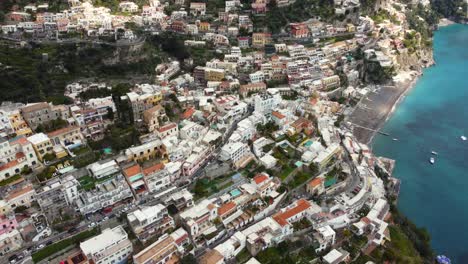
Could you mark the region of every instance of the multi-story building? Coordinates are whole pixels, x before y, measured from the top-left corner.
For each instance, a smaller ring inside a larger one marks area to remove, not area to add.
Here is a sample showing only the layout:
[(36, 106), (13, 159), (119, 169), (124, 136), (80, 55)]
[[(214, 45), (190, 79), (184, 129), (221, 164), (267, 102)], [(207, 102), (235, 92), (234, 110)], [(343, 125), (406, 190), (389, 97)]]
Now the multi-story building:
[(123, 175), (119, 173), (115, 176), (102, 182), (98, 182), (92, 190), (88, 191), (83, 191), (80, 195), (79, 199), (75, 200), (79, 211), (84, 215), (95, 212), (102, 209), (110, 207), (116, 203), (124, 200), (133, 198), (133, 194), (125, 180)]
[(153, 132), (158, 129), (158, 128), (169, 120), (166, 115), (163, 107), (159, 105), (157, 105), (143, 112), (143, 120), (147, 127), (149, 132)]
[(138, 12), (138, 5), (132, 2), (128, 1), (124, 1), (119, 3), (119, 10), (123, 12), (133, 13)]
[(291, 23), (290, 25), (291, 31), (291, 35), (295, 38), (305, 38), (309, 36), (309, 30), (308, 26), (304, 23)]
[(157, 134), (159, 138), (163, 139), (170, 136), (178, 136), (179, 131), (178, 126), (176, 123), (170, 122), (172, 123), (169, 123), (160, 127), (156, 130), (156, 134)]
[(174, 258), (178, 255), (181, 256), (185, 251), (185, 247), (190, 244), (189, 236), (185, 230), (181, 228), (170, 234), (165, 234), (162, 236), (155, 242), (137, 254), (133, 256), (133, 263), (138, 264), (159, 264), (172, 263), (177, 262), (178, 258)]
[(99, 180), (105, 178), (115, 176), (115, 175), (120, 173), (120, 168), (115, 161), (116, 160), (111, 160), (109, 161), (99, 161), (91, 164), (86, 167), (91, 176)]
[(20, 135), (29, 136), (33, 133), (31, 129), (26, 122), (18, 109), (16, 109), (9, 113), (9, 118), (11, 126), (15, 134), (19, 136)]
[(171, 175), (165, 168), (163, 163), (158, 163), (151, 166), (147, 167), (143, 169), (143, 173), (148, 187), (148, 192), (153, 193), (160, 191), (169, 187), (171, 183)]
[(239, 93), (245, 98), (252, 93), (262, 92), (266, 91), (266, 84), (263, 82), (258, 82), (256, 83), (251, 83), (243, 85), (241, 85)]
[(194, 205), (192, 193), (186, 189), (183, 189), (180, 191), (172, 194), (168, 197), (165, 199), (164, 204), (169, 207), (171, 205), (175, 206), (179, 211), (192, 206)]
[(126, 97), (129, 101), (132, 109), (133, 115), (133, 120), (136, 122), (143, 119), (143, 112), (159, 104), (162, 99), (162, 94), (159, 92), (147, 94), (141, 94), (141, 95), (135, 92), (129, 92), (131, 93), (127, 93)]
[(325, 190), (324, 184), (325, 180), (323, 177), (317, 177), (312, 180), (306, 185), (306, 190), (309, 194), (314, 195), (321, 195)]
[(236, 168), (240, 168), (248, 164), (253, 157), (253, 154), (252, 154), (248, 145), (244, 143), (238, 142), (232, 142), (223, 146), (221, 150), (220, 156), (220, 160), (232, 162), (233, 166)]
[(280, 226), (292, 228), (292, 224), (301, 220), (305, 217), (310, 215), (321, 211), (320, 207), (304, 199), (301, 199), (296, 201), (287, 207), (282, 209), (272, 217)]
[(43, 124), (47, 124), (49, 122), (60, 118), (64, 120), (68, 119), (69, 115), (68, 107), (60, 106), (54, 106), (44, 102), (39, 103), (29, 104), (21, 108), (21, 113), (28, 124), (32, 129), (36, 129), (39, 125)]
[(189, 232), (189, 233), (193, 238), (199, 237), (202, 233), (213, 225), (212, 221), (217, 218), (217, 206), (209, 200), (206, 199), (201, 201), (197, 204), (187, 209), (179, 214), (180, 217), (184, 225)]
[(225, 71), (224, 69), (220, 69), (204, 67), (204, 71), (205, 77), (204, 75), (204, 80), (209, 81), (222, 81), (225, 77)]
[(206, 3), (202, 2), (191, 2), (190, 5), (190, 14), (193, 16), (201, 16), (205, 15), (206, 9)]
[(265, 80), (265, 75), (263, 71), (256, 71), (256, 72), (249, 74), (249, 78), (252, 83), (257, 83), (266, 81)]
[(242, 233), (246, 238), (246, 247), (249, 252), (254, 256), (259, 252), (269, 247), (276, 245), (284, 240), (285, 236), (292, 234), (292, 229), (287, 229), (283, 227), (269, 216), (259, 222), (254, 224), (242, 231)]
[(27, 138), (27, 139), (32, 145), (34, 150), (35, 150), (37, 157), (39, 161), (42, 161), (44, 156), (49, 153), (53, 153), (53, 146), (52, 142), (48, 136), (46, 134), (42, 133), (37, 133), (33, 135)]
[(32, 145), (24, 136), (20, 136), (9, 140), (8, 141), (3, 138), (0, 138), (0, 180), (20, 173), (22, 169), (26, 167), (31, 168), (36, 168), (39, 164), (36, 154)]
[(57, 178), (47, 182), (45, 186), (44, 186), (38, 190), (36, 195), (36, 199), (41, 209), (45, 214), (50, 221), (52, 222), (61, 216), (61, 212), (65, 213), (67, 211), (74, 212), (74, 208), (73, 204), (78, 198), (78, 181), (71, 174), (62, 179)]
[(8, 214), (2, 214), (0, 211), (0, 235), (10, 232), (14, 230), (18, 227), (18, 224), (14, 213)]
[(87, 258), (90, 263), (111, 264), (116, 264), (127, 263), (133, 251), (132, 243), (128, 238), (127, 234), (122, 226), (118, 226), (114, 228), (103, 230), (101, 234), (80, 243), (80, 249)]
[(324, 90), (326, 91), (334, 89), (339, 87), (340, 85), (340, 79), (338, 75), (333, 75), (333, 76), (322, 78), (322, 85)]
[(136, 162), (140, 162), (152, 159), (161, 159), (165, 160), (167, 157), (166, 149), (164, 145), (161, 140), (154, 140), (143, 144), (127, 149), (125, 153), (128, 159), (128, 160), (132, 160)]
[(175, 223), (171, 216), (169, 216), (168, 212), (165, 206), (161, 204), (156, 205), (147, 207), (143, 207), (139, 209), (128, 214), (127, 217), (128, 222), (131, 228), (134, 233), (140, 240), (145, 241), (149, 239), (152, 236), (164, 234), (168, 229), (175, 227)]
[(256, 187), (256, 191), (260, 197), (263, 197), (271, 195), (274, 191), (276, 191), (281, 184), (281, 182), (276, 178), (271, 177), (266, 173), (261, 173), (257, 175), (252, 179), (251, 183)]
[(270, 44), (271, 42), (271, 34), (269, 33), (263, 33), (259, 32), (257, 33), (253, 33), (252, 36), (252, 43), (253, 47), (259, 48), (263, 48), (265, 45), (266, 44)]
[(64, 128), (63, 128), (47, 133), (47, 135), (52, 142), (53, 145), (60, 145), (65, 147), (66, 146), (73, 144), (79, 144), (83, 143), (84, 138), (81, 132), (80, 131), (80, 127), (76, 126), (69, 126)]
[(4, 256), (10, 252), (20, 249), (22, 247), (23, 241), (21, 235), (18, 230), (15, 229), (11, 231), (4, 233), (0, 235), (0, 257)]
[(19, 108), (23, 106), (23, 104), (19, 103), (3, 102), (0, 107), (0, 136), (6, 136), (14, 134), (18, 136), (23, 135), (28, 136), (32, 134), (32, 131), (24, 120), (19, 110)]
[(148, 192), (148, 188), (146, 182), (145, 176), (139, 164), (135, 164), (127, 167), (123, 169), (123, 173), (128, 184), (134, 196), (138, 199), (146, 193)]
[(207, 160), (211, 157), (212, 148), (209, 146), (205, 145), (201, 145), (193, 148), (192, 152), (188, 158), (185, 161), (182, 166), (182, 172), (184, 176), (188, 176), (189, 177), (193, 175), (200, 167), (204, 165)]
[(263, 94), (259, 94), (255, 95), (254, 100), (254, 106), (255, 112), (259, 112), (269, 117), (271, 116), (271, 112), (275, 109), (276, 109), (279, 104), (281, 101), (281, 97), (277, 94), (273, 95), (269, 93), (261, 93)]
[(19, 188), (13, 189), (13, 190), (8, 192), (8, 193), (4, 198), (6, 205), (13, 209), (19, 206), (21, 206), (30, 207), (32, 202), (36, 200), (35, 199), (36, 194), (35, 190), (31, 184), (27, 184)]

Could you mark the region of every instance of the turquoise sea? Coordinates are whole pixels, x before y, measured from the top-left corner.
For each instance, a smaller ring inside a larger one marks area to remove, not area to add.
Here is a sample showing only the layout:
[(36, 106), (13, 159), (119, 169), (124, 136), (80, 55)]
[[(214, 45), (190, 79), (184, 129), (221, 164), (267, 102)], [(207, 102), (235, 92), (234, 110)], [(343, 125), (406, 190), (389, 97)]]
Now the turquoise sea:
[[(468, 25), (453, 25), (441, 29), (434, 34), (434, 55), (437, 65), (427, 69), (416, 85), (404, 98), (382, 130), (389, 133), (391, 137), (376, 136), (372, 145), (376, 155), (389, 157), (396, 160), (394, 176), (402, 180), (399, 202), (399, 209), (419, 226), (427, 228), (431, 235), (433, 247), (437, 254), (444, 254), (450, 257), (453, 263), (468, 263), (468, 141), (461, 141), (460, 136), (464, 135), (468, 137)], [(429, 163), (432, 150), (438, 152), (434, 166)], [(392, 141), (392, 137), (397, 137), (399, 141)]]

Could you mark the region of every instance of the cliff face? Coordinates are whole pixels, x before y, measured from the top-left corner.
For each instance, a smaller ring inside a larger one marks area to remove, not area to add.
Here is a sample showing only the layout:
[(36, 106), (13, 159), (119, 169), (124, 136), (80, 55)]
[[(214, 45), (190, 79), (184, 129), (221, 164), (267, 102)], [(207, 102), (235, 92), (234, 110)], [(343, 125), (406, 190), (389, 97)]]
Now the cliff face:
[(396, 56), (397, 64), (397, 71), (407, 71), (412, 70), (421, 71), (422, 69), (431, 65), (434, 63), (433, 58), (433, 53), (431, 48), (424, 48), (422, 49), (418, 49), (416, 52), (409, 54), (407, 50), (402, 51), (399, 55)]
[(113, 50), (112, 55), (108, 57), (102, 59), (102, 63), (105, 65), (109, 65), (126, 64), (138, 62), (142, 60), (147, 59), (150, 54), (144, 51), (143, 46), (144, 48), (144, 41), (130, 46), (125, 46), (111, 47)]

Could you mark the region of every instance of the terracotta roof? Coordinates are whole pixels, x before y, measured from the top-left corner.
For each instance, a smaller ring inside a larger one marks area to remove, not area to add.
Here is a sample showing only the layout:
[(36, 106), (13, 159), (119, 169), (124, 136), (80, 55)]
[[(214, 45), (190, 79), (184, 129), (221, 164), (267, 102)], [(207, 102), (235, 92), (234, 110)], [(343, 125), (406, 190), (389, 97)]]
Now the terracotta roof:
[(191, 108), (187, 109), (182, 115), (183, 120), (184, 119), (187, 119), (191, 117), (194, 114), (195, 110), (192, 106)]
[(257, 174), (253, 179), (257, 185), (263, 182), (268, 179), (268, 176), (264, 174)]
[(296, 202), (296, 206), (285, 211), (277, 214), (273, 216), (273, 219), (281, 225), (284, 226), (288, 224), (288, 219), (306, 210), (311, 206), (309, 202), (305, 199), (301, 199)]
[(46, 102), (40, 102), (42, 103), (38, 103), (31, 105), (26, 106), (22, 108), (21, 107), (21, 111), (25, 113), (32, 112), (46, 108), (50, 107), (49, 106)]
[(225, 214), (229, 212), (236, 207), (236, 205), (235, 203), (231, 201), (231, 202), (226, 203), (222, 205), (222, 206), (218, 208), (218, 214), (219, 216), (223, 216)]
[(10, 145), (13, 144), (20, 144), (22, 145), (27, 144), (30, 142), (25, 138), (27, 137), (22, 136), (21, 137), (17, 137), (11, 140), (10, 141)]
[(324, 179), (320, 177), (318, 177), (309, 182), (309, 185), (312, 187), (316, 187), (320, 185), (324, 182)]
[(365, 217), (361, 218), (361, 221), (367, 224), (370, 224), (371, 222), (369, 218)]
[(217, 250), (213, 249), (204, 254), (200, 259), (199, 263), (202, 264), (216, 264), (223, 260), (224, 259), (223, 255), (219, 252)]
[(62, 128), (51, 132), (46, 134), (50, 137), (53, 137), (64, 134), (68, 133), (75, 130), (79, 130), (79, 127), (75, 126), (67, 126), (69, 127)]
[(20, 159), (25, 157), (25, 154), (23, 152), (19, 152), (15, 154), (16, 159)]
[(279, 119), (281, 119), (285, 118), (285, 116), (279, 112), (278, 111), (274, 111), (273, 110), (272, 115)]
[(143, 169), (143, 173), (146, 175), (148, 175), (154, 173), (154, 172), (162, 170), (164, 168), (164, 164), (162, 163), (158, 163), (154, 165)]
[(133, 176), (141, 172), (141, 167), (137, 164), (135, 165), (134, 165), (125, 169), (124, 172), (125, 175), (129, 177), (132, 176)]
[(0, 167), (0, 171), (6, 170), (17, 165), (18, 165), (18, 161), (16, 160), (12, 160), (14, 161), (11, 161), (1, 166)]
[(211, 204), (208, 204), (207, 208), (210, 210), (214, 209), (216, 206), (214, 204), (210, 203)]
[(26, 193), (30, 192), (34, 190), (32, 186), (30, 185), (27, 186), (19, 190), (16, 190), (12, 192), (7, 196), (7, 200), (10, 200), (22, 195)]
[(158, 129), (158, 133), (159, 132), (161, 133), (176, 127), (178, 125), (174, 123), (170, 123), (170, 124), (163, 126)]

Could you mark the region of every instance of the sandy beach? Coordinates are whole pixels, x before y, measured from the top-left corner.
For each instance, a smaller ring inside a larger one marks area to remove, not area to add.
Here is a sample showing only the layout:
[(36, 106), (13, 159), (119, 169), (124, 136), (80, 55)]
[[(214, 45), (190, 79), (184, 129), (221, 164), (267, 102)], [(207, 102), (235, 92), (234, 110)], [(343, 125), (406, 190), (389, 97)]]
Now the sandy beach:
[(438, 27), (443, 27), (448, 26), (456, 23), (446, 18), (442, 18), (442, 20), (441, 18), (438, 24)]
[(347, 122), (353, 123), (353, 133), (360, 142), (367, 144), (369, 144), (378, 130), (380, 130), (409, 90), (415, 85), (421, 73), (415, 71), (409, 72), (401, 72), (396, 76), (394, 78), (394, 85), (377, 86), (376, 91), (371, 91), (361, 100), (352, 114), (348, 117)]

